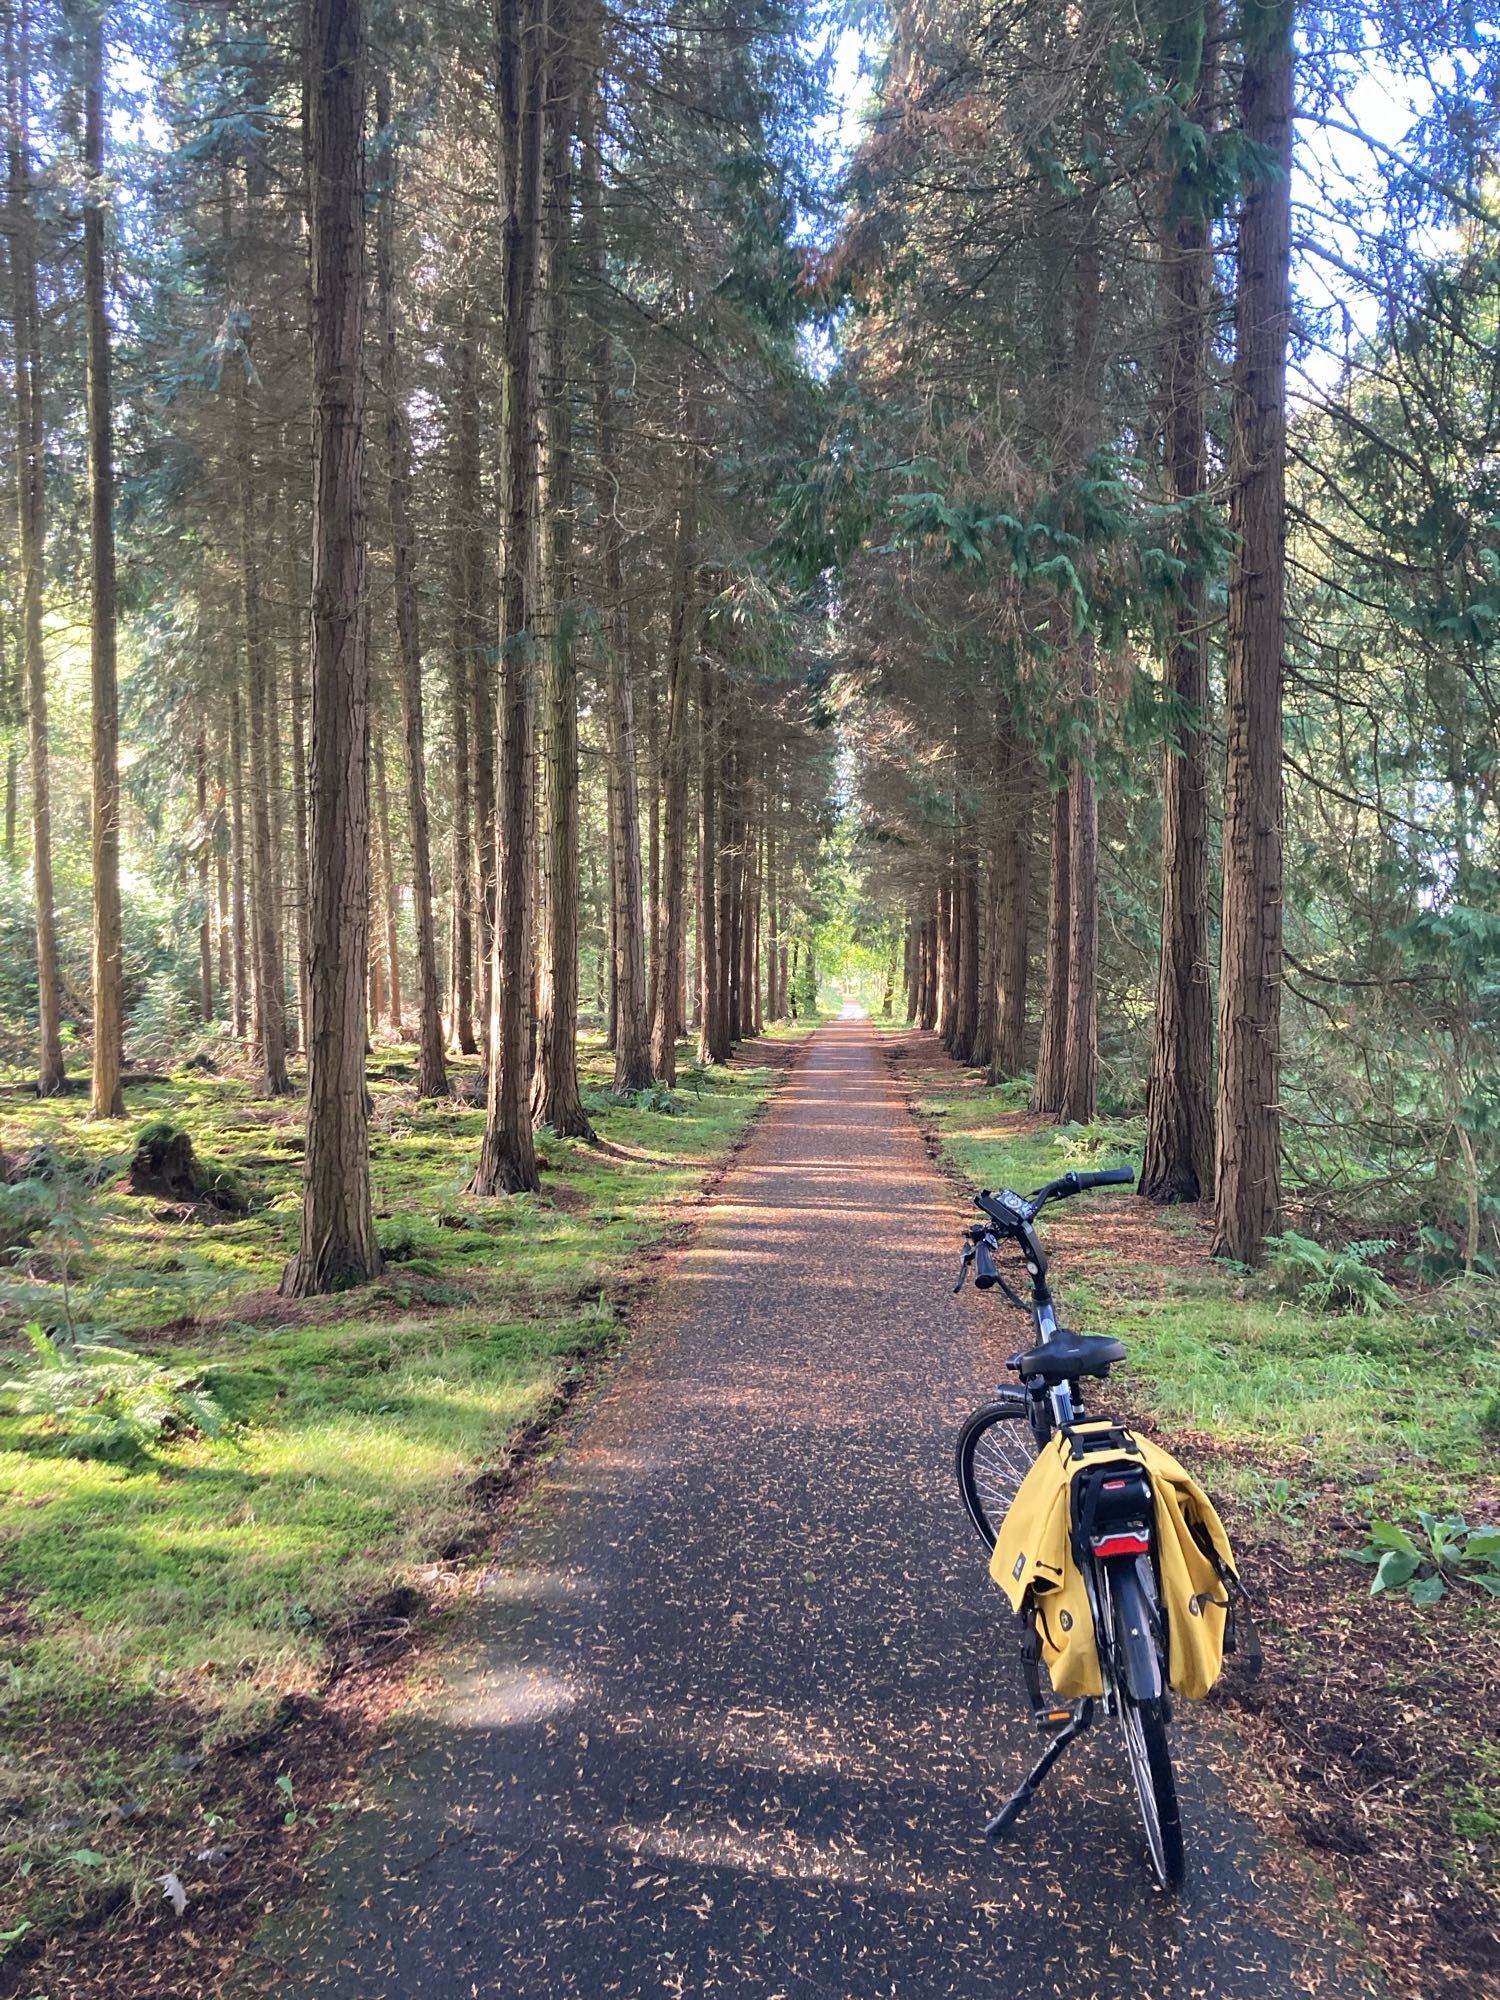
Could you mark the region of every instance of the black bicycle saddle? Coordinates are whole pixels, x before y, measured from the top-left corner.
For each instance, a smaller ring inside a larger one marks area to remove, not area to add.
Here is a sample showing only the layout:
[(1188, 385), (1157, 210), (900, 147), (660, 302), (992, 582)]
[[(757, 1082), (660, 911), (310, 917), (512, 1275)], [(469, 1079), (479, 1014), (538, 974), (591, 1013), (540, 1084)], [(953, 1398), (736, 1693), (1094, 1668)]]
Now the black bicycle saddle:
[(1105, 1376), (1112, 1364), (1125, 1359), (1126, 1349), (1120, 1341), (1112, 1337), (1088, 1336), (1060, 1328), (1052, 1339), (1012, 1358), (1008, 1366), (1018, 1370), (1023, 1379), (1039, 1378), (1049, 1385), (1083, 1376)]

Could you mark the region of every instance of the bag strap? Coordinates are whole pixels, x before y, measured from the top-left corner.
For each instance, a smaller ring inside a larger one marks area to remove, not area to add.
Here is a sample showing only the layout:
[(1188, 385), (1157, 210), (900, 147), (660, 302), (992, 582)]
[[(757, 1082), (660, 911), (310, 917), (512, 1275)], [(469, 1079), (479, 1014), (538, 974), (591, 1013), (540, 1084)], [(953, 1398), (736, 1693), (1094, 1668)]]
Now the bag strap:
[[(1252, 1612), (1248, 1593), (1235, 1571), (1214, 1552), (1213, 1559), (1218, 1575), (1226, 1590), (1228, 1605), (1224, 1639), (1224, 1650), (1226, 1654), (1243, 1652), (1242, 1665), (1247, 1678), (1256, 1678), (1264, 1666), (1264, 1652), (1257, 1625)], [(1244, 1623), (1244, 1645), (1241, 1649), (1239, 1628), (1241, 1617)]]

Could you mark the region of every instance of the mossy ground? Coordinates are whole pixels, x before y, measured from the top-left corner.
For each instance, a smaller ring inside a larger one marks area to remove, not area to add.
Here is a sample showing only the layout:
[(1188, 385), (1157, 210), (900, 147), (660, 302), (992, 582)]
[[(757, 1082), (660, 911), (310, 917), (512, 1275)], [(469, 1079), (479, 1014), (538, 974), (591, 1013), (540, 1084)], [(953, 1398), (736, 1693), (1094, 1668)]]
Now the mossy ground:
[[(135, 1890), (174, 1865), (194, 1828), (209, 1846), (235, 1809), (212, 1753), (254, 1735), (289, 1697), (319, 1689), (360, 1618), (403, 1588), (439, 1600), (480, 1540), (476, 1476), (505, 1464), (509, 1441), (548, 1413), (569, 1375), (611, 1339), (631, 1271), (763, 1103), (776, 1072), (752, 1058), (702, 1074), (688, 1067), (666, 1110), (618, 1105), (608, 1097), (609, 1060), (596, 1037), (581, 1045), (586, 1098), (600, 1138), (595, 1146), (542, 1135), (543, 1193), (488, 1202), (466, 1194), (484, 1113), (460, 1102), (417, 1103), (406, 1050), (381, 1050), (372, 1062), (372, 1175), (386, 1273), (377, 1284), (332, 1300), (292, 1304), (274, 1293), (298, 1231), (301, 1101), (264, 1102), (248, 1081), (187, 1074), (130, 1090), (125, 1125), (91, 1124), (80, 1099), (43, 1103), (11, 1093), (0, 1106), (0, 1146), (14, 1157), (42, 1145), (102, 1178), (81, 1222), (41, 1230), (10, 1266), (0, 1372), (24, 1371), (23, 1318), (54, 1320), (64, 1274), (75, 1314), (211, 1394), (227, 1423), (217, 1438), (179, 1431), (152, 1444), (81, 1457), (65, 1422), (17, 1413), (15, 1396), (0, 1395), (0, 1632), (7, 1641), (0, 1705), (6, 1777), (0, 1790), (10, 1888), (0, 1933), (45, 1925), (122, 1884)], [(257, 1198), (249, 1217), (219, 1221), (121, 1191), (135, 1129), (162, 1116), (187, 1128), (202, 1159), (223, 1163)]]

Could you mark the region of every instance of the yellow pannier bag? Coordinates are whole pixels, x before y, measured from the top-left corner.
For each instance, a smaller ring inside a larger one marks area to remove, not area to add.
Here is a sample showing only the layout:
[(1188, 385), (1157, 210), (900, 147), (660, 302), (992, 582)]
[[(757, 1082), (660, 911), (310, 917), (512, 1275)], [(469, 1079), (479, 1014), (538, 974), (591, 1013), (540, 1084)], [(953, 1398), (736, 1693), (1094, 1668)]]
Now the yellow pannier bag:
[(1203, 1489), (1169, 1452), (1105, 1421), (1077, 1425), (1050, 1440), (1026, 1474), (1004, 1519), (991, 1560), (990, 1575), (1006, 1594), (1016, 1614), (1031, 1618), (1057, 1697), (1072, 1700), (1103, 1694), (1102, 1679), (1086, 1585), (1073, 1548), (1076, 1479), (1103, 1475), (1112, 1467), (1145, 1467), (1152, 1486), (1156, 1566), (1168, 1643), (1168, 1678), (1173, 1689), (1185, 1698), (1202, 1698), (1218, 1678), (1225, 1653), (1230, 1583), (1238, 1576), (1224, 1524)]

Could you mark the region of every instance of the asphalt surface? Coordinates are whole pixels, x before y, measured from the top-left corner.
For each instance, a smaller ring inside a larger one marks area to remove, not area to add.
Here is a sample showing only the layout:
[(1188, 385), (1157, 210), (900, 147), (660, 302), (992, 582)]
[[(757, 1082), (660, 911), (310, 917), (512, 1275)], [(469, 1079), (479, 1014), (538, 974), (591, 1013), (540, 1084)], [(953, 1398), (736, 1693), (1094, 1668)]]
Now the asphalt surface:
[(374, 1808), (349, 1821), (322, 1860), (314, 1896), (253, 1955), (243, 1989), (378, 2000), (710, 1995), (762, 2000), (932, 2000), (990, 1994), (1143, 2000), (1379, 1992), (1330, 1942), (1316, 1901), (1233, 1807), (1233, 1743), (1186, 1716), (1178, 1730), (1191, 1879), (1177, 1900), (1154, 1890), (1116, 1737), (1103, 1725), (1074, 1749), (1003, 1851), (986, 1845), (981, 1826), (1036, 1753), (980, 1544), (963, 1516), (951, 1473), (952, 1435), (1012, 1343), (986, 1302), (950, 1296), (963, 1207), (930, 1164), (867, 1027), (820, 1029), (658, 1294), (648, 1329), (582, 1420), (495, 1568), (428, 1713), (404, 1725), (370, 1773)]

